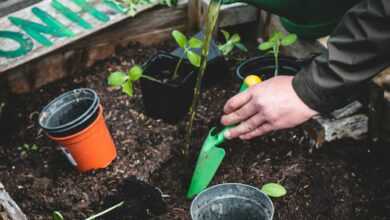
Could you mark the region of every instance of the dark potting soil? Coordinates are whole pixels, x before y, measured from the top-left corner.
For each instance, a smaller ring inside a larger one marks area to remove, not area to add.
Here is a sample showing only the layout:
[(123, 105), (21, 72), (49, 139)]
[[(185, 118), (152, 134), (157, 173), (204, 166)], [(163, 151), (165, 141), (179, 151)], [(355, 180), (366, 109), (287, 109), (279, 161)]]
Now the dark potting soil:
[[(190, 160), (183, 160), (178, 153), (184, 142), (184, 122), (173, 125), (144, 116), (139, 86), (135, 87), (135, 96), (130, 98), (118, 91), (108, 87), (106, 81), (109, 71), (125, 69), (135, 63), (142, 63), (158, 50), (154, 48), (146, 48), (133, 45), (119, 51), (112, 58), (74, 76), (47, 86), (34, 93), (11, 98), (13, 108), (7, 114), (14, 117), (6, 117), (1, 123), (5, 127), (0, 146), (0, 180), (30, 219), (50, 219), (52, 211), (57, 210), (62, 212), (66, 219), (82, 219), (121, 201), (125, 201), (125, 205), (103, 219), (161, 219), (165, 220), (182, 219), (189, 219), (189, 209), (190, 201), (184, 197), (191, 177), (195, 159), (204, 138), (210, 128), (218, 123), (222, 107), (226, 100), (238, 91), (239, 84), (233, 77), (234, 73), (233, 69), (225, 75), (227, 79), (217, 85), (206, 89), (202, 94), (193, 134), (193, 146)], [(224, 144), (228, 154), (212, 183), (235, 182), (245, 183), (259, 187), (266, 182), (279, 182), (287, 188), (288, 193), (285, 197), (273, 200), (276, 207), (275, 219), (284, 220), (313, 219), (390, 219), (390, 173), (387, 168), (386, 152), (377, 152), (377, 148), (369, 149), (366, 142), (345, 141), (325, 146), (319, 150), (310, 146), (308, 137), (301, 128), (297, 128), (279, 132), (248, 142), (237, 140)], [(81, 87), (88, 87), (96, 90), (100, 97), (104, 107), (105, 117), (118, 149), (118, 158), (106, 169), (83, 174), (76, 171), (67, 161), (55, 143), (49, 141), (38, 126), (37, 119), (38, 113), (47, 102), (65, 91)], [(37, 144), (39, 150), (23, 150), (19, 146)], [(160, 45), (160, 49), (173, 48), (169, 45)], [(165, 205), (161, 199), (159, 189), (163, 192)], [(243, 57), (240, 53), (233, 57)]]

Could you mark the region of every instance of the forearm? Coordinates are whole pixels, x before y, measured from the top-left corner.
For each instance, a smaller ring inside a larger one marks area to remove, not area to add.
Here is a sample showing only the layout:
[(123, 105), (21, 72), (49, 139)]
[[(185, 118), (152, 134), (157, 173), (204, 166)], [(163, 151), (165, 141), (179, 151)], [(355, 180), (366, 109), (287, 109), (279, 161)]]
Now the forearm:
[(358, 94), (361, 85), (390, 65), (390, 0), (366, 0), (349, 10), (331, 36), (328, 43), (328, 52), (316, 58), (309, 64), (302, 69), (293, 80), (293, 85), (294, 89), (300, 98), (311, 108), (319, 112), (328, 112), (347, 104), (347, 99), (354, 95)]

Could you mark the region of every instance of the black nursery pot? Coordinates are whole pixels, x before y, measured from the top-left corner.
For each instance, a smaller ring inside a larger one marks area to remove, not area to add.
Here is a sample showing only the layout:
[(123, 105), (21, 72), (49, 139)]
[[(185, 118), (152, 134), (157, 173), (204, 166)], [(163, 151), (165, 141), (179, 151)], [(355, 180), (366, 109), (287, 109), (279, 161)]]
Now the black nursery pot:
[(196, 74), (191, 65), (185, 61), (181, 64), (179, 71), (179, 77), (173, 81), (169, 80), (172, 75), (179, 60), (177, 57), (166, 53), (159, 53), (150, 59), (144, 66), (144, 74), (155, 78), (162, 81), (158, 82), (141, 78), (141, 86), (143, 102), (146, 114), (155, 118), (160, 118), (167, 122), (174, 123), (183, 118), (189, 110), (192, 100), (196, 78)]
[[(274, 77), (275, 65), (275, 60), (273, 56), (263, 55), (265, 56), (260, 56), (251, 58), (243, 62), (237, 67), (236, 71), (236, 75), (240, 81), (244, 80), (246, 76), (254, 74), (255, 75), (259, 75), (264, 80)], [(295, 75), (301, 68), (304, 62), (295, 58), (284, 56), (279, 56), (279, 75)]]
[[(217, 43), (213, 38), (210, 43), (206, 69), (202, 81), (202, 86), (208, 87), (213, 86), (219, 83), (228, 78), (229, 74), (229, 63), (225, 59), (225, 58), (219, 50)], [(171, 52), (171, 54), (177, 57), (184, 57), (187, 61), (187, 57), (184, 55), (184, 51), (182, 48), (178, 48)], [(199, 39), (204, 40), (205, 36), (202, 31), (193, 36)], [(202, 48), (197, 48), (192, 50), (197, 54), (201, 54)], [(196, 71), (196, 75), (199, 72), (199, 68), (193, 67)]]

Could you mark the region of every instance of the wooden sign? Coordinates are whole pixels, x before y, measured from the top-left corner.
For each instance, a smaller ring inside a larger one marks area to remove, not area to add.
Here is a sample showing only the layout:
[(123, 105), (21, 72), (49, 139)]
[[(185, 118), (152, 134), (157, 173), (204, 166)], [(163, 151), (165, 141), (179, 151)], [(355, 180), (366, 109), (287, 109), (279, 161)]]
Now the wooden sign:
[[(45, 0), (18, 11), (1, 18), (0, 19), (0, 74), (15, 67), (25, 63), (78, 40), (118, 22), (130, 17), (128, 10), (125, 6), (113, 0)], [(143, 11), (156, 5), (158, 3), (149, 3), (151, 4), (137, 5), (137, 12)]]

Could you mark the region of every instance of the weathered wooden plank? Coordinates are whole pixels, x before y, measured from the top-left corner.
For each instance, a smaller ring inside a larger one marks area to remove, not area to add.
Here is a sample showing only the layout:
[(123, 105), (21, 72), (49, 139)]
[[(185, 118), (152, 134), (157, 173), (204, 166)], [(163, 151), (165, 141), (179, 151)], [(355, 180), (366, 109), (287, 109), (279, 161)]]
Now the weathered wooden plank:
[(2, 17), (8, 14), (16, 11), (31, 5), (35, 3), (41, 1), (39, 0), (5, 0), (0, 1), (0, 17)]
[(325, 143), (347, 138), (358, 140), (365, 138), (367, 136), (368, 128), (368, 119), (367, 115), (363, 114), (355, 114), (345, 118), (337, 119), (333, 119), (320, 116), (316, 117), (305, 125), (306, 130), (311, 138), (315, 147), (319, 148)]
[(189, 0), (188, 3), (188, 31), (191, 33), (195, 32), (200, 26), (200, 1), (202, 0)]
[[(243, 3), (235, 3), (227, 5), (222, 5), (220, 11), (218, 22), (218, 27), (221, 28), (223, 27), (237, 25), (245, 23), (252, 22), (257, 20), (257, 8), (253, 6)], [(200, 9), (199, 16), (199, 22), (200, 28), (204, 27), (206, 19), (207, 14), (207, 10), (211, 0), (201, 0), (199, 11)]]
[(141, 13), (134, 18), (128, 18), (110, 27), (95, 33), (84, 39), (75, 42), (51, 53), (44, 56), (39, 59), (13, 69), (7, 72), (8, 80), (10, 87), (14, 93), (22, 93), (30, 91), (48, 83), (72, 74), (92, 65), (97, 61), (111, 56), (117, 48), (126, 46), (131, 42), (138, 42), (147, 45), (158, 43), (166, 39), (170, 38), (170, 32), (174, 29), (185, 30), (187, 23), (187, 4), (184, 2), (177, 7), (171, 8), (158, 8)]
[(0, 220), (27, 220), (27, 216), (23, 213), (19, 207), (6, 191), (4, 187), (0, 181)]
[[(10, 58), (0, 57), (0, 73), (3, 73), (8, 70), (28, 62), (79, 40), (119, 22), (120, 22), (131, 17), (126, 13), (121, 13), (109, 7), (99, 0), (93, 0), (89, 1), (89, 4), (98, 10), (109, 16), (109, 21), (103, 22), (98, 20), (85, 11), (80, 9), (75, 3), (69, 0), (62, 0), (61, 2), (71, 9), (79, 14), (81, 18), (82, 18), (93, 26), (93, 29), (87, 30), (67, 19), (61, 14), (56, 11), (51, 5), (52, 0), (45, 0), (43, 1), (11, 14), (0, 19), (0, 30), (20, 32), (20, 28), (12, 24), (9, 20), (10, 16), (16, 17), (40, 23), (43, 23), (31, 13), (33, 8), (38, 8), (48, 13), (58, 21), (60, 22), (72, 31), (75, 35), (69, 38), (65, 37), (60, 38), (46, 35), (49, 40), (53, 42), (54, 46), (46, 47), (35, 41), (33, 49), (27, 55), (14, 58)], [(0, 40), (0, 48), (3, 50), (14, 50), (19, 46), (16, 42), (2, 39), (4, 40)], [(149, 5), (143, 5), (139, 6), (139, 12), (143, 11), (155, 6), (157, 4), (151, 4)]]

